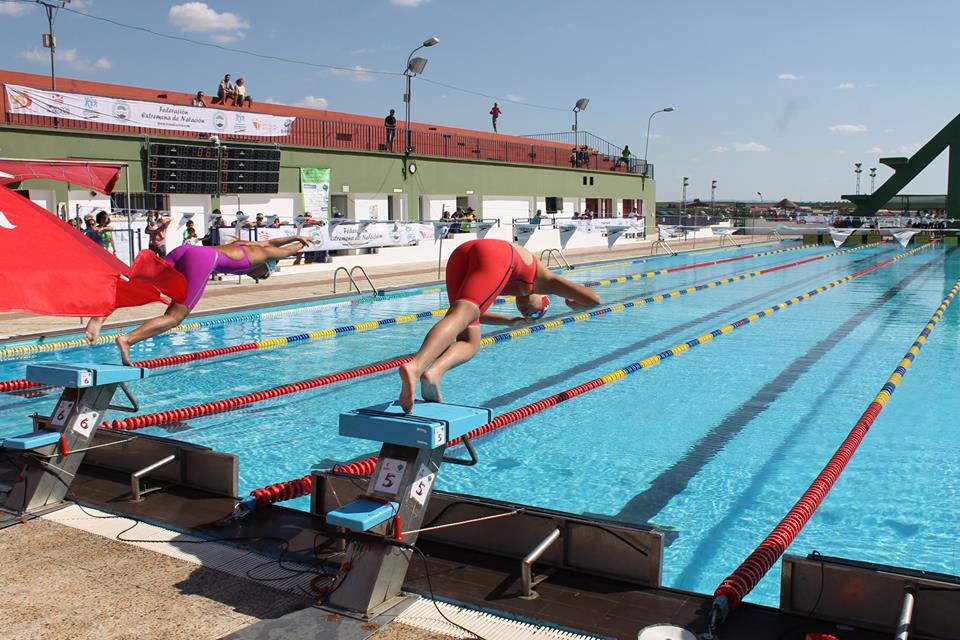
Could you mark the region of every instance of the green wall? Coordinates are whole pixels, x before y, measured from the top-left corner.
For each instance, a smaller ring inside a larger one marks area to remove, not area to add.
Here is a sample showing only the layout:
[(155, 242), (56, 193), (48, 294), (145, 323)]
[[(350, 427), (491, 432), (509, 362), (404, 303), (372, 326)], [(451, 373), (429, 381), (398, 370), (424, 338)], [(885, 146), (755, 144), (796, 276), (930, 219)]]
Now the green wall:
[[(332, 169), (331, 194), (342, 194), (342, 185), (349, 185), (351, 193), (374, 194), (391, 194), (398, 188), (406, 195), (410, 216), (416, 217), (418, 196), (464, 195), (472, 190), (475, 197), (492, 196), (591, 198), (643, 199), (649, 225), (653, 228), (656, 197), (655, 182), (632, 174), (601, 172), (499, 163), (414, 157), (418, 170), (404, 181), (402, 158), (383, 154), (325, 150), (282, 146), (280, 191), (300, 193), (299, 167), (328, 167)], [(0, 132), (0, 156), (15, 158), (75, 158), (129, 162), (130, 166), (130, 192), (144, 192), (142, 157), (146, 137), (21, 127), (1, 127)], [(35, 181), (28, 185), (40, 189), (55, 189), (60, 201), (66, 200), (67, 185), (45, 181)], [(153, 138), (149, 140), (190, 144), (210, 144), (206, 138), (185, 138)], [(127, 188), (122, 177), (118, 189)], [(588, 185), (590, 176), (595, 184)]]

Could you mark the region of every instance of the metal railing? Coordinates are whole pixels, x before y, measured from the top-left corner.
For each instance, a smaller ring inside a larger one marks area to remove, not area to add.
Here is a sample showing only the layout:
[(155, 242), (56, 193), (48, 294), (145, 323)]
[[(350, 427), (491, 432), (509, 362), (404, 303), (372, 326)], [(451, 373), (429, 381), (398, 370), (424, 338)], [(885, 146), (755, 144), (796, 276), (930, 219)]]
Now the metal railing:
[[(569, 150), (561, 146), (519, 142), (506, 139), (411, 129), (411, 142), (414, 155), (544, 166), (587, 169), (598, 171), (626, 171), (642, 174), (635, 162), (628, 167), (616, 166), (620, 151), (609, 153), (591, 152), (584, 165), (572, 166)], [(221, 141), (230, 140), (274, 144), (402, 155), (406, 129), (399, 122), (391, 145), (387, 145), (387, 128), (379, 124), (322, 119), (297, 116), (292, 126), (290, 135), (281, 138), (249, 135), (218, 134)], [(207, 142), (208, 134), (203, 133), (101, 123), (27, 114), (8, 113), (4, 86), (0, 84), (0, 125), (51, 128), (167, 138), (184, 138)]]
[[(632, 157), (625, 161), (621, 160), (624, 149), (592, 133), (586, 131), (572, 132), (561, 132), (534, 134), (530, 134), (523, 136), (533, 139), (560, 143), (570, 147), (571, 152), (567, 154), (567, 162), (574, 168), (582, 167), (591, 168), (595, 159), (603, 158), (605, 162), (611, 163), (611, 170), (623, 169), (627, 172), (643, 175), (646, 168), (646, 177), (654, 179), (654, 168), (652, 164), (644, 165), (644, 160)], [(574, 155), (575, 149), (580, 150), (584, 145), (588, 148), (586, 157)]]

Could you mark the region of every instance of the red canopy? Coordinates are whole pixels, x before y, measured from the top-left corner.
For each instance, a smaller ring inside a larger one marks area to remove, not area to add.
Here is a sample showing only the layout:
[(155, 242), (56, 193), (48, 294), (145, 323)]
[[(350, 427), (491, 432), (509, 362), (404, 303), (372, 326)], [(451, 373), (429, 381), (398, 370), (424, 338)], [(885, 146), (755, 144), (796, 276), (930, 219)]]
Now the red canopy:
[(179, 303), (186, 298), (186, 280), (181, 274), (151, 251), (143, 251), (137, 257), (132, 267), (128, 267), (109, 252), (51, 213), (4, 187), (0, 187), (0, 311), (21, 311), (60, 316), (105, 316), (119, 307), (136, 306), (162, 300), (161, 293)]
[[(120, 166), (92, 162), (88, 163), (65, 163), (55, 160), (0, 160), (0, 186), (28, 179), (51, 179), (69, 183), (88, 188), (107, 195), (111, 194), (120, 174)], [(2, 176), (9, 173), (9, 177)]]

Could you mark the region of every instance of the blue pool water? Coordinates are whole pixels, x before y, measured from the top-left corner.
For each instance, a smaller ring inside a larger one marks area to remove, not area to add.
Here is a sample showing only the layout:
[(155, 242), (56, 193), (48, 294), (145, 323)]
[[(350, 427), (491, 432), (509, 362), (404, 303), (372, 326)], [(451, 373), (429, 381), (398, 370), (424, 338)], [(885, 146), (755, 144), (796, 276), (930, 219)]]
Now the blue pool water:
[[(536, 415), (477, 441), (481, 464), (472, 468), (445, 467), (438, 486), (445, 490), (674, 528), (678, 535), (665, 552), (663, 583), (678, 588), (710, 592), (759, 542), (802, 493), (851, 428), (960, 274), (960, 253), (937, 248), (922, 251), (669, 360)], [(960, 574), (960, 553), (955, 543), (960, 485), (960, 440), (953, 433), (960, 404), (957, 387), (958, 308), (951, 307), (836, 487), (789, 551), (804, 554), (816, 549), (824, 554)], [(587, 320), (482, 349), (473, 361), (449, 373), (444, 383), (447, 400), (490, 407), (497, 415), (612, 371), (901, 252), (898, 246), (869, 248), (659, 303)], [(375, 452), (370, 443), (337, 436), (338, 413), (396, 397), (397, 372), (389, 372), (255, 404), (170, 427), (145, 431), (240, 454), (242, 492)], [(424, 321), (161, 369), (135, 387), (145, 414), (243, 394), (413, 352), (433, 321)], [(275, 316), (163, 336), (135, 348), (135, 359), (193, 351), (439, 308), (447, 303), (442, 291), (349, 306), (318, 306), (303, 313)], [(598, 288), (605, 304), (632, 299), (829, 252), (829, 248), (811, 248)], [(24, 430), (31, 412), (49, 412), (56, 395), (27, 398), (0, 395), (0, 436)], [(601, 266), (570, 272), (570, 278), (585, 281), (748, 253), (756, 250), (667, 258), (646, 264)], [(112, 344), (0, 361), (0, 380), (21, 377), (27, 362), (52, 359), (116, 361)], [(776, 605), (780, 574), (773, 570), (747, 600)], [(307, 509), (304, 499), (289, 504)]]

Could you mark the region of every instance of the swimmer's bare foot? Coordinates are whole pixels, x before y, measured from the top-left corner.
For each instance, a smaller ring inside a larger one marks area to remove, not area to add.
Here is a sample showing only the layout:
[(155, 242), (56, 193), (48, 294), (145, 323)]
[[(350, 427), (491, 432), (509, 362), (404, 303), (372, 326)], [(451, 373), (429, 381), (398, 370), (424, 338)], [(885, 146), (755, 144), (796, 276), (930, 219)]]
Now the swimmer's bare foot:
[(429, 370), (420, 376), (421, 387), (421, 394), (423, 399), (430, 402), (443, 402), (440, 387), (440, 377), (435, 375)]
[(88, 322), (84, 331), (84, 335), (89, 345), (94, 345), (98, 338), (102, 327), (107, 317), (91, 317)]
[(126, 335), (120, 335), (115, 338), (115, 342), (120, 351), (123, 364), (127, 366), (133, 366), (130, 360), (129, 353), (130, 345)]
[(399, 374), (401, 378), (402, 384), (401, 392), (399, 398), (399, 403), (405, 413), (411, 413), (415, 402), (415, 393), (418, 380), (420, 373), (412, 363), (407, 363), (399, 366)]

